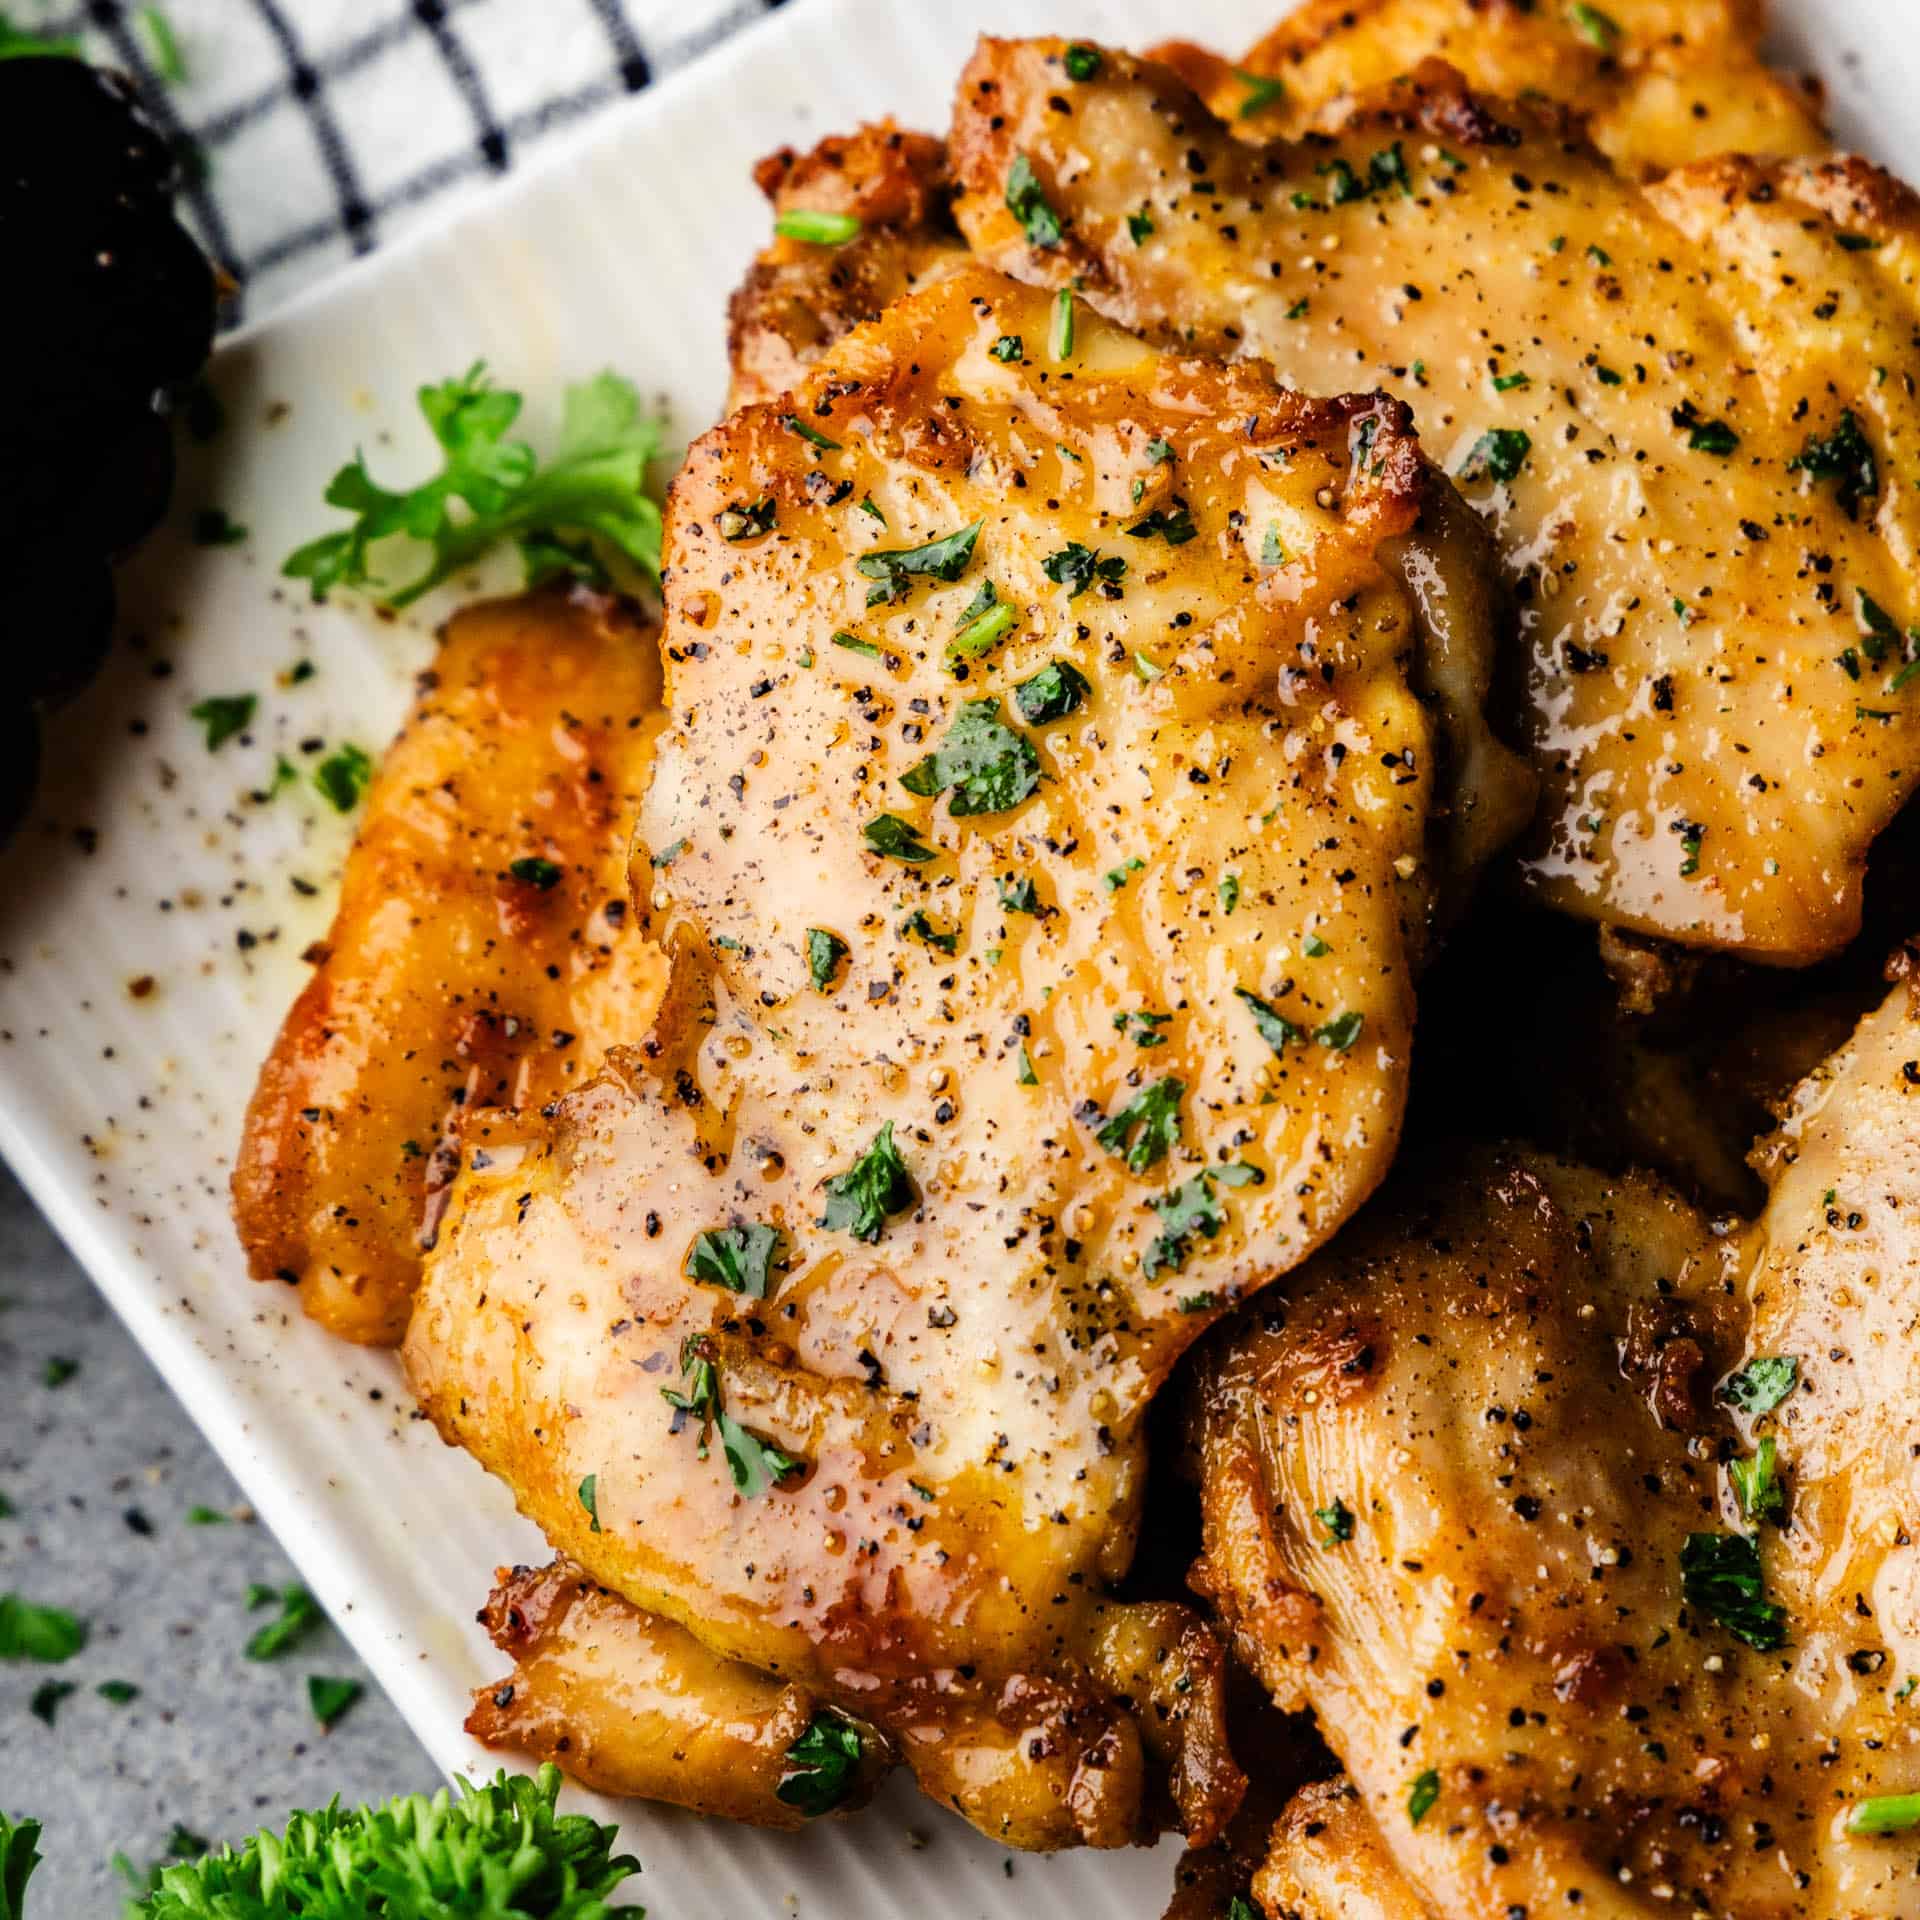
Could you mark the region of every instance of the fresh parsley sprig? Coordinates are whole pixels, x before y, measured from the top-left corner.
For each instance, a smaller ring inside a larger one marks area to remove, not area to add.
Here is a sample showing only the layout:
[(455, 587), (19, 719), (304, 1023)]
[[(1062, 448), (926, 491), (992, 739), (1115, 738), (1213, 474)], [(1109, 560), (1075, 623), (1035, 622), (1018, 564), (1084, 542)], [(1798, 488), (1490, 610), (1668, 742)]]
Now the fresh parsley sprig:
[[(418, 403), (444, 455), (440, 471), (416, 487), (393, 492), (373, 480), (362, 452), (335, 473), (324, 498), (354, 515), (351, 525), (302, 545), (283, 562), (283, 575), (308, 580), (317, 599), (337, 588), (366, 589), (388, 607), (405, 607), (503, 541), (519, 544), (530, 582), (562, 570), (602, 575), (601, 559), (614, 555), (651, 581), (659, 577), (661, 510), (645, 490), (646, 468), (661, 450), (661, 422), (644, 413), (634, 385), (609, 371), (566, 389), (557, 448), (545, 467), (527, 442), (507, 437), (522, 408), (522, 395), (492, 385), (483, 361), (464, 374), (418, 390)], [(374, 571), (373, 549), (402, 534), (429, 549), (425, 567), (410, 578), (396, 579)]]

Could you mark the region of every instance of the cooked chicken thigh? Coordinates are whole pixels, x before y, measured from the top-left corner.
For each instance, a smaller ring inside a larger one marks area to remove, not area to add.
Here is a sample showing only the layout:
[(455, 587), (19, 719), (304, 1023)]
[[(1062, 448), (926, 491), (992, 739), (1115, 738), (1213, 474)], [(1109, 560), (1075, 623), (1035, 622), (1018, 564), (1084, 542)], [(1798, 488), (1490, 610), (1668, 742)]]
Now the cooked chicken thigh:
[(250, 1103), (232, 1184), (235, 1216), (254, 1277), (295, 1283), (306, 1311), (343, 1338), (395, 1345), (403, 1333), (436, 1210), (458, 1159), (457, 1124), (466, 1107), (536, 1106), (597, 1072), (606, 1047), (646, 1031), (665, 980), (665, 957), (637, 931), (627, 908), (626, 847), (659, 720), (656, 634), (614, 600), (552, 591), (471, 607), (452, 621), (411, 716), (370, 784), (335, 918), (314, 974), (286, 1018)]
[(1217, 1832), (1240, 1786), (1219, 1736), (1219, 1651), (1186, 1608), (1115, 1605), (1102, 1591), (1130, 1561), (1143, 1479), (1143, 1413), (1178, 1354), (1221, 1310), (1307, 1256), (1372, 1189), (1391, 1155), (1404, 1098), (1415, 964), (1453, 828), (1431, 818), (1439, 732), (1411, 681), (1434, 624), (1486, 612), (1472, 557), (1421, 520), (1437, 488), (1393, 402), (1298, 399), (1262, 373), (1157, 353), (1086, 312), (969, 266), (850, 336), (781, 404), (746, 409), (695, 446), (668, 505), (666, 733), (642, 819), (636, 878), (674, 967), (667, 1005), (648, 1045), (542, 1115), (470, 1121), (463, 1167), (406, 1345), (410, 1376), (440, 1430), (501, 1475), (559, 1548), (604, 1586), (882, 1728), (928, 1789), (1012, 1845), (1125, 1842), (1155, 1825), (1166, 1794), (1189, 1833)]
[(1610, 0), (1609, 6), (1534, 4), (1529, 0), (1312, 0), (1290, 13), (1234, 65), (1182, 43), (1156, 49), (1153, 57), (1177, 68), (1234, 131), (1261, 140), (1337, 127), (1358, 100), (1436, 56), (1458, 68), (1472, 87), (1509, 98), (1545, 98), (1581, 114), (1594, 144), (1624, 171), (1650, 174), (1729, 152), (1782, 157), (1820, 153), (1828, 144), (1810, 92), (1769, 68), (1759, 56), (1766, 24), (1760, 0)]
[(1768, 1158), (1768, 1208), (1750, 1238), (1722, 1237), (1647, 1181), (1611, 1181), (1541, 1157), (1442, 1169), (1375, 1210), (1292, 1282), (1286, 1302), (1209, 1356), (1201, 1387), (1206, 1553), (1199, 1575), (1280, 1704), (1313, 1706), (1351, 1786), (1318, 1790), (1283, 1822), (1258, 1888), (1271, 1915), (1403, 1914), (1443, 1920), (1516, 1910), (1641, 1915), (1688, 1911), (1747, 1920), (1854, 1920), (1911, 1913), (1920, 1884), (1910, 1833), (1920, 1827), (1920, 1738), (1904, 1705), (1920, 1667), (1920, 1587), (1907, 1522), (1916, 1490), (1911, 1348), (1920, 1301), (1920, 1245), (1901, 1223), (1920, 1206), (1920, 1014), (1905, 983), (1804, 1087)]
[(1481, 102), (1444, 66), (1356, 106), (1340, 135), (1255, 148), (1233, 137), (1168, 69), (1098, 50), (1048, 41), (984, 42), (961, 82), (950, 149), (962, 225), (980, 256), (1042, 286), (1078, 285), (1087, 304), (1158, 339), (1270, 359), (1282, 379), (1311, 392), (1382, 383), (1410, 401), (1430, 450), (1454, 472), (1494, 532), (1525, 621), (1517, 706), (1546, 795), (1523, 865), (1531, 890), (1560, 910), (1685, 944), (1798, 964), (1839, 948), (1857, 928), (1863, 858), (1920, 772), (1920, 687), (1911, 686), (1920, 515), (1904, 470), (1919, 418), (1912, 375), (1920, 205), (1890, 177), (1856, 160), (1704, 163), (1642, 189), (1621, 178), (1545, 109)]

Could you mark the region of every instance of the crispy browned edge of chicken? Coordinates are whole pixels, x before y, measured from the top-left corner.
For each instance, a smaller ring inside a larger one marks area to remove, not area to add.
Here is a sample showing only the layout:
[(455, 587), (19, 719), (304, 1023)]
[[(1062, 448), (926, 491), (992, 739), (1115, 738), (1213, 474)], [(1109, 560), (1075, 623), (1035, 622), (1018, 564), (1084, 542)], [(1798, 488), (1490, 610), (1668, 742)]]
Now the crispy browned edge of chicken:
[(870, 320), (948, 258), (965, 258), (948, 212), (949, 189), (943, 140), (899, 127), (890, 119), (863, 125), (847, 136), (828, 136), (804, 153), (785, 146), (758, 163), (753, 177), (777, 214), (798, 210), (851, 214), (862, 222), (862, 232), (841, 246), (827, 246), (774, 234), (728, 302), (728, 344), (732, 407), (770, 400), (793, 387), (813, 360), (843, 334)]
[[(585, 1077), (607, 1045), (645, 1032), (665, 965), (628, 910), (626, 868), (634, 778), (645, 763), (654, 729), (631, 724), (658, 709), (657, 624), (630, 603), (581, 589), (550, 589), (464, 608), (448, 625), (407, 718), (368, 786), (329, 935), (307, 953), (316, 968), (285, 1017), (249, 1101), (230, 1185), (234, 1218), (253, 1278), (297, 1285), (304, 1310), (340, 1338), (391, 1346), (405, 1333), (433, 1204), (458, 1167), (461, 1101), (536, 1104)], [(509, 776), (486, 787), (484, 813), (454, 840), (435, 835), (457, 771)], [(484, 968), (454, 941), (485, 922), (497, 921), (499, 936)], [(547, 888), (511, 875), (518, 855), (553, 859), (562, 877)], [(414, 921), (401, 939), (381, 909), (404, 900)], [(598, 957), (583, 980), (565, 974), (584, 942)], [(557, 727), (580, 746), (572, 762), (551, 745)], [(536, 818), (535, 799), (557, 784), (565, 793)], [(503, 732), (499, 710), (512, 712), (516, 731)], [(503, 985), (519, 995), (496, 1009)]]

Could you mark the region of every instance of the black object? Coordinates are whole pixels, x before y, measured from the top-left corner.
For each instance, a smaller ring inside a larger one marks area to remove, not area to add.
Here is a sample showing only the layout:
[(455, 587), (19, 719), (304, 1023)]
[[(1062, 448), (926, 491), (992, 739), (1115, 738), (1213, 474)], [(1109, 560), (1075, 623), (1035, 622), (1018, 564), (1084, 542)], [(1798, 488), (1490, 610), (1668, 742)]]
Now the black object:
[(180, 163), (123, 78), (70, 57), (0, 59), (0, 261), (7, 289), (0, 303), (0, 762), (0, 839), (14, 831), (30, 802), (38, 758), (38, 714), (84, 685), (105, 659), (115, 617), (110, 561), (149, 531), (166, 510), (173, 479), (172, 405), (197, 377), (211, 349), (218, 293), (215, 271), (172, 213)]

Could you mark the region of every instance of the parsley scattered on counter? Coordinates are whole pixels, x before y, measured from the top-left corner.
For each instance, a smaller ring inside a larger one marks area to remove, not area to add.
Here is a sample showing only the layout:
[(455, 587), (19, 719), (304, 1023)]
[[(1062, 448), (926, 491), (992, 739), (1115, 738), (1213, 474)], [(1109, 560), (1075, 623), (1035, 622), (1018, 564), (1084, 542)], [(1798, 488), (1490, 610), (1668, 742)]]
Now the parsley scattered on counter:
[(1825, 438), (1810, 435), (1801, 452), (1787, 463), (1789, 472), (1805, 471), (1817, 480), (1834, 480), (1836, 500), (1849, 519), (1856, 520), (1862, 501), (1877, 496), (1881, 490), (1876, 455), (1851, 409), (1843, 411), (1835, 428)]
[(882, 1124), (867, 1148), (846, 1171), (827, 1181), (825, 1213), (817, 1225), (832, 1231), (846, 1231), (859, 1240), (872, 1243), (879, 1240), (887, 1217), (908, 1210), (915, 1204), (914, 1190), (904, 1161), (894, 1145), (892, 1122)]
[(1141, 1175), (1165, 1156), (1180, 1137), (1179, 1105), (1186, 1089), (1183, 1081), (1172, 1076), (1148, 1084), (1126, 1105), (1103, 1122), (1094, 1135), (1099, 1145), (1112, 1154), (1123, 1155), (1130, 1172)]
[(1043, 725), (1065, 717), (1078, 710), (1091, 695), (1091, 685), (1070, 661), (1055, 659), (1013, 689), (1013, 702), (1023, 718), (1033, 725)]
[(1800, 1361), (1793, 1355), (1758, 1356), (1726, 1380), (1721, 1392), (1729, 1405), (1746, 1414), (1757, 1416), (1773, 1411), (1791, 1394), (1798, 1382)]
[(1690, 1533), (1680, 1555), (1683, 1598), (1749, 1646), (1765, 1653), (1785, 1645), (1785, 1608), (1765, 1598), (1764, 1581), (1757, 1542), (1750, 1536), (1734, 1534)]
[(577, 1488), (577, 1497), (580, 1505), (589, 1517), (591, 1533), (600, 1533), (602, 1529), (597, 1512), (597, 1474), (589, 1474), (580, 1481)]
[(526, 856), (511, 861), (508, 870), (513, 879), (543, 892), (549, 891), (557, 885), (563, 876), (562, 868), (552, 861), (539, 856)]
[(948, 812), (955, 818), (1008, 811), (1025, 800), (1038, 788), (1041, 768), (1038, 753), (1026, 736), (1003, 722), (997, 697), (965, 702), (939, 747), (900, 778), (900, 786), (917, 797), (931, 798), (952, 789)]
[[(394, 493), (374, 482), (360, 453), (336, 473), (326, 492), (327, 503), (353, 513), (353, 524), (298, 548), (283, 564), (283, 575), (308, 580), (317, 599), (337, 587), (365, 588), (390, 607), (406, 606), (501, 542), (550, 542), (561, 532), (585, 536), (653, 580), (658, 576), (661, 524), (660, 508), (645, 492), (646, 466), (660, 451), (661, 423), (643, 414), (633, 385), (610, 371), (565, 389), (561, 427), (552, 464), (542, 467), (529, 444), (505, 437), (522, 409), (521, 395), (491, 386), (483, 361), (459, 376), (418, 390), (418, 403), (443, 453), (441, 471), (417, 487)], [(425, 567), (409, 579), (394, 584), (370, 571), (371, 549), (400, 533), (431, 549)]]
[(69, 1357), (56, 1355), (48, 1358), (42, 1369), (42, 1384), (49, 1389), (57, 1389), (74, 1377), (80, 1371), (80, 1362)]
[(971, 561), (984, 521), (977, 521), (953, 533), (908, 549), (874, 551), (860, 556), (856, 562), (857, 572), (874, 583), (867, 595), (869, 605), (884, 604), (904, 596), (915, 577), (951, 582), (957, 580)]
[(1487, 477), (1503, 483), (1513, 481), (1521, 470), (1531, 449), (1531, 437), (1521, 429), (1497, 428), (1486, 432), (1477, 440), (1456, 472), (1456, 478), (1469, 481)]
[(123, 1680), (111, 1679), (97, 1684), (94, 1690), (98, 1696), (115, 1705), (125, 1705), (139, 1697), (141, 1690), (137, 1685)]
[(259, 701), (255, 694), (246, 693), (232, 696), (209, 696), (190, 708), (190, 717), (204, 727), (207, 748), (211, 752), (246, 729), (252, 723)]
[(926, 845), (912, 824), (890, 813), (882, 813), (863, 827), (863, 835), (870, 849), (878, 855), (917, 865), (937, 858), (937, 850)]
[(280, 1610), (277, 1617), (260, 1628), (249, 1639), (244, 1647), (245, 1658), (258, 1661), (270, 1660), (286, 1652), (324, 1621), (324, 1614), (313, 1596), (304, 1586), (292, 1584), (277, 1590), (270, 1586), (255, 1584), (248, 1590), (247, 1605), (249, 1611), (278, 1602)]
[(1303, 1038), (1303, 1029), (1284, 1017), (1268, 1002), (1244, 988), (1235, 988), (1235, 995), (1247, 1006), (1260, 1036), (1277, 1055), (1287, 1046)]
[(1077, 598), (1098, 582), (1116, 584), (1126, 575), (1127, 561), (1121, 556), (1104, 557), (1079, 542), (1069, 542), (1066, 546), (1046, 559), (1042, 565), (1049, 579), (1068, 588), (1070, 599)]
[(1407, 1809), (1410, 1824), (1417, 1827), (1436, 1804), (1440, 1795), (1440, 1778), (1436, 1769), (1423, 1770), (1415, 1779), (1408, 1796)]
[(809, 974), (812, 985), (821, 992), (829, 992), (841, 964), (850, 952), (847, 944), (828, 930), (808, 927), (805, 932), (806, 950)]
[(1048, 201), (1028, 157), (1024, 153), (1016, 154), (1009, 168), (1005, 190), (1005, 205), (1021, 223), (1029, 244), (1044, 250), (1051, 250), (1059, 245), (1063, 236), (1062, 224)]
[(372, 763), (368, 755), (356, 745), (345, 744), (320, 763), (312, 776), (314, 788), (341, 814), (349, 813), (357, 806), (372, 776)]
[(775, 1790), (777, 1799), (813, 1819), (842, 1806), (856, 1785), (865, 1750), (859, 1727), (831, 1708), (815, 1712), (808, 1724), (787, 1750), (785, 1771)]
[(10, 1592), (0, 1594), (0, 1659), (23, 1659), (45, 1664), (59, 1664), (73, 1657), (87, 1644), (88, 1626), (74, 1615), (62, 1609), (35, 1605)]
[(855, 239), (864, 229), (860, 217), (849, 213), (807, 209), (789, 209), (779, 214), (774, 221), (774, 231), (782, 237), (822, 246), (839, 247)]
[(203, 1505), (194, 1505), (188, 1509), (185, 1519), (187, 1525), (200, 1526), (230, 1524), (232, 1517), (229, 1513)]
[(56, 1714), (61, 1704), (78, 1690), (76, 1682), (48, 1680), (36, 1687), (30, 1698), (30, 1712), (50, 1727), (54, 1725)]
[(360, 1682), (350, 1679), (310, 1674), (307, 1683), (309, 1705), (315, 1719), (324, 1731), (329, 1731), (362, 1696), (363, 1688)]
[(148, 5), (140, 8), (136, 17), (148, 43), (150, 56), (155, 72), (164, 83), (171, 85), (183, 84), (187, 78), (187, 68), (177, 36), (164, 13), (157, 6)]
[(1314, 1518), (1324, 1530), (1324, 1536), (1318, 1543), (1324, 1550), (1353, 1540), (1356, 1518), (1337, 1495), (1330, 1505), (1314, 1510)]

